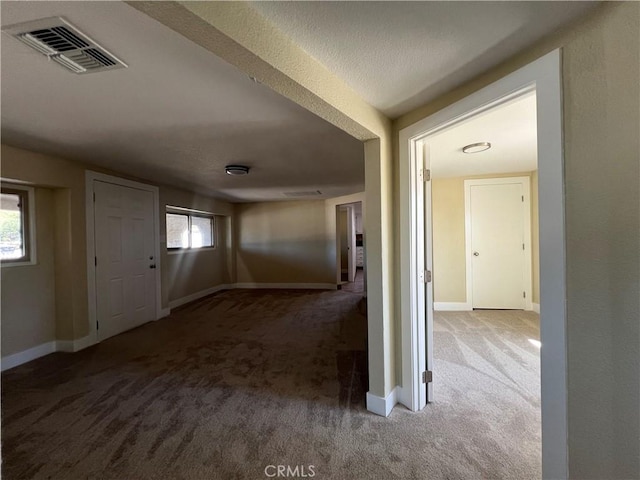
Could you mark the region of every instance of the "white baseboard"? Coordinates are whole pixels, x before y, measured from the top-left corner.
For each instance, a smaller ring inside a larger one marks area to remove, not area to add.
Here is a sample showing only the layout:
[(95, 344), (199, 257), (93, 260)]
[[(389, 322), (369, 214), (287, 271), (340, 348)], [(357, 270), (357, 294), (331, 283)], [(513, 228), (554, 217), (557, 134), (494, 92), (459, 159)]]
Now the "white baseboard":
[(169, 302), (169, 309), (172, 309), (194, 301), (212, 294), (222, 290), (226, 290), (231, 289), (236, 285), (222, 284), (195, 293), (175, 300)]
[(395, 387), (386, 398), (384, 398), (374, 395), (367, 391), (366, 400), (367, 410), (378, 415), (386, 417), (390, 414), (393, 408), (397, 402), (397, 387)]
[(56, 341), (56, 351), (63, 352), (76, 352), (84, 349), (96, 344), (96, 338), (92, 335), (88, 335), (82, 338), (74, 340), (60, 340)]
[(97, 343), (96, 339), (93, 335), (89, 335), (82, 338), (73, 341), (73, 352), (79, 351), (89, 347)]
[(3, 357), (0, 362), (2, 371), (10, 369), (54, 352), (57, 350), (56, 341), (50, 341), (23, 351)]
[(531, 310), (535, 312), (536, 313), (540, 314), (540, 304), (538, 303), (531, 303)]
[(471, 311), (472, 309), (471, 305), (465, 302), (434, 302), (434, 311)]
[(74, 352), (75, 350), (74, 341), (72, 340), (59, 340), (55, 342), (56, 346), (56, 351), (67, 352)]
[(337, 288), (336, 284), (330, 283), (237, 283), (233, 286), (236, 288), (257, 289), (313, 289), (332, 290), (336, 290)]
[(2, 371), (18, 366), (54, 352), (76, 352), (93, 345), (96, 343), (92, 334), (76, 340), (59, 340), (48, 342), (8, 356), (2, 357), (1, 366)]
[(158, 317), (156, 320), (167, 317), (168, 316), (171, 314), (171, 308), (167, 307), (169, 308), (165, 308), (161, 309)]

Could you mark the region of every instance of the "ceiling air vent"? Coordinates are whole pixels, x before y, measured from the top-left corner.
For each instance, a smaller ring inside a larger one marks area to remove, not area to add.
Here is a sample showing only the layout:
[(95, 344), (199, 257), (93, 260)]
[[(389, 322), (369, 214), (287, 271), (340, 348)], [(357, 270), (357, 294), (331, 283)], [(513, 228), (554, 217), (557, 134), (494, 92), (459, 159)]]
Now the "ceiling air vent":
[(61, 65), (75, 73), (80, 74), (90, 73), (127, 67), (127, 65), (63, 19), (59, 17), (53, 17), (4, 27), (3, 31), (11, 35)]
[(313, 191), (304, 191), (288, 192), (284, 192), (284, 195), (290, 197), (300, 197), (317, 196), (322, 194), (320, 190), (317, 190)]

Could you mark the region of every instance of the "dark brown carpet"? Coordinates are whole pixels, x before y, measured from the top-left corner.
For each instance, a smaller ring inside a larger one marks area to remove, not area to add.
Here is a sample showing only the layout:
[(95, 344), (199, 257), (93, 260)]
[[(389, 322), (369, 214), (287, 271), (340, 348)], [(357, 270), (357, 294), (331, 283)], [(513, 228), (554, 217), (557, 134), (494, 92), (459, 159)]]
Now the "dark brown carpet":
[[(364, 407), (366, 360), (366, 322), (361, 312), (361, 296), (345, 291), (226, 291), (180, 309), (169, 317), (113, 338), (77, 354), (53, 354), (2, 374), (2, 479), (36, 478), (41, 479), (264, 479), (267, 465), (314, 466), (315, 479), (539, 478), (539, 448), (535, 452), (535, 395), (520, 389), (536, 352), (524, 338), (535, 333), (535, 318), (516, 320), (506, 339), (495, 337), (496, 326), (485, 320), (473, 339), (440, 341), (452, 355), (440, 365), (441, 402), (416, 415), (398, 406), (388, 419), (369, 414)], [(499, 364), (504, 354), (522, 366), (515, 376), (496, 368), (468, 365), (475, 354), (484, 359), (492, 351)], [(475, 375), (484, 382), (479, 391), (464, 386), (464, 377), (454, 378), (454, 385), (444, 388), (452, 372), (457, 375), (470, 367), (486, 371)], [(447, 329), (474, 321), (470, 319), (454, 319)], [(522, 335), (518, 329), (524, 322), (529, 330)], [(446, 332), (436, 331), (436, 341)], [(507, 392), (501, 398), (499, 385)]]

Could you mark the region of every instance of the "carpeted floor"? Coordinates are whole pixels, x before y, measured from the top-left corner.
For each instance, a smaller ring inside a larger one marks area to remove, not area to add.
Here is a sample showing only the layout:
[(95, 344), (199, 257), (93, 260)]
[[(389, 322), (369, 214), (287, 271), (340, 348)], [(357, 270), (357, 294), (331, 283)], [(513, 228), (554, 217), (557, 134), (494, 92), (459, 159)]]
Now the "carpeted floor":
[(353, 282), (348, 282), (346, 281), (342, 283), (341, 288), (342, 290), (354, 293), (364, 294), (364, 271), (361, 269), (357, 269), (355, 277)]
[(2, 374), (2, 479), (264, 479), (267, 465), (304, 466), (308, 476), (312, 468), (317, 479), (387, 479), (540, 478), (538, 350), (526, 340), (537, 337), (537, 315), (520, 312), (477, 312), (437, 314), (435, 335), (437, 360), (435, 378), (437, 401), (418, 414), (397, 406), (387, 419), (367, 413), (364, 403), (366, 388), (366, 327), (361, 296), (347, 291), (264, 291), (237, 290), (220, 293), (180, 309), (167, 318), (110, 339), (76, 354), (53, 354)]

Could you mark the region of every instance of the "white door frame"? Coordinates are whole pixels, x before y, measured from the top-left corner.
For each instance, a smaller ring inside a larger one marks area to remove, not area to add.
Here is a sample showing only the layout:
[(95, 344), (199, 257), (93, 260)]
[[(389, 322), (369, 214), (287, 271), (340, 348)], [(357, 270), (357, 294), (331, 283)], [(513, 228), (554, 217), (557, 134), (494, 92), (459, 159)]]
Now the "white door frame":
[(156, 267), (156, 303), (154, 316), (156, 320), (162, 317), (161, 276), (161, 271), (159, 206), (159, 188), (154, 186), (109, 175), (87, 170), (85, 176), (85, 189), (87, 256), (87, 279), (88, 301), (89, 331), (89, 337), (95, 343), (99, 342), (97, 327), (97, 293), (96, 289), (95, 238), (94, 191), (94, 180), (112, 184), (151, 192), (153, 197), (154, 245), (154, 255)]
[[(425, 311), (418, 308), (424, 301), (424, 289), (418, 274), (421, 269), (416, 260), (425, 245), (417, 241), (425, 236), (419, 233), (425, 222), (417, 213), (417, 153), (426, 136), (532, 90), (536, 91), (539, 195), (540, 260), (541, 394), (542, 428), (542, 462), (543, 478), (563, 479), (568, 477), (567, 361), (566, 330), (566, 279), (564, 201), (561, 51), (558, 49), (548, 54), (442, 110), (400, 131), (399, 139), (400, 159), (400, 305), (402, 368), (399, 401), (411, 410), (417, 411), (425, 407), (426, 389), (420, 380), (422, 367), (425, 363), (425, 337), (420, 326), (425, 324)], [(436, 383), (438, 373), (433, 372)]]
[(530, 191), (530, 177), (521, 176), (519, 177), (510, 177), (475, 179), (470, 179), (464, 180), (465, 209), (465, 252), (466, 266), (465, 270), (466, 286), (466, 303), (469, 310), (473, 309), (472, 267), (473, 263), (472, 251), (471, 222), (471, 201), (470, 190), (471, 186), (482, 185), (510, 184), (517, 183), (521, 184), (524, 199), (523, 203), (524, 215), (524, 229), (523, 233), (524, 237), (524, 261), (523, 288), (525, 295), (525, 310), (532, 310), (532, 285), (531, 218)]

